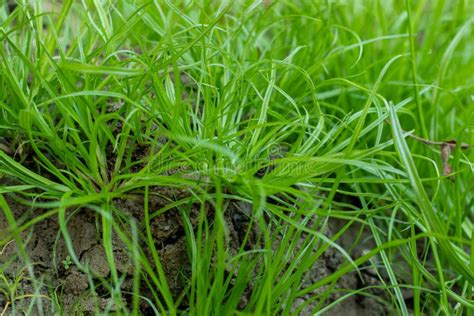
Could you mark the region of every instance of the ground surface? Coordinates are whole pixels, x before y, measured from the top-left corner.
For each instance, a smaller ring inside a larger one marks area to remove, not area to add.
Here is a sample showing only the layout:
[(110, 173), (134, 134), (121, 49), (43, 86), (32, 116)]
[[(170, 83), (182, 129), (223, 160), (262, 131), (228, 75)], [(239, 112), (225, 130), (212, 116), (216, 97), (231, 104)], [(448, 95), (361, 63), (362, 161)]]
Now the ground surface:
[[(104, 310), (108, 307), (114, 310), (112, 300), (105, 297), (98, 299), (91, 298), (86, 294), (89, 287), (89, 280), (99, 282), (101, 278), (110, 277), (110, 269), (96, 224), (94, 212), (90, 210), (80, 210), (68, 221), (68, 228), (73, 248), (81, 263), (88, 265), (91, 274), (79, 270), (70, 262), (69, 252), (62, 237), (58, 234), (59, 225), (55, 217), (45, 220), (22, 232), (21, 236), (25, 243), (28, 256), (35, 265), (34, 270), (45, 286), (41, 294), (47, 297), (49, 288), (59, 291), (65, 313), (76, 309), (92, 313), (98, 308)], [(186, 247), (186, 241), (183, 224), (178, 212), (170, 211), (153, 219), (151, 225), (155, 243), (166, 276), (170, 281), (170, 290), (177, 297), (186, 285), (191, 273), (191, 269)], [(234, 201), (231, 205), (232, 213), (225, 218), (230, 237), (227, 245), (232, 253), (236, 254), (248, 227), (245, 210), (250, 211), (250, 206)], [(30, 281), (20, 279), (25, 272), (17, 244), (13, 241), (3, 247), (0, 257), (1, 262), (8, 263), (8, 268), (3, 270), (4, 276), (12, 280), (19, 277), (20, 281), (18, 291), (25, 294), (32, 291), (34, 286)], [(356, 295), (336, 306), (328, 315), (339, 315), (343, 313), (350, 315), (380, 315), (387, 312), (382, 303), (373, 298)], [(330, 275), (340, 267), (344, 260), (343, 255), (332, 249), (328, 249), (317, 263), (310, 267), (306, 273), (302, 287), (309, 286), (314, 282)], [(115, 235), (112, 243), (118, 271), (125, 276), (120, 289), (126, 291), (132, 291), (133, 266), (130, 261), (129, 248)], [(359, 274), (354, 272), (343, 277), (335, 284), (335, 289), (358, 290), (368, 285), (380, 284), (373, 271), (363, 268)], [(117, 207), (139, 222), (143, 220), (143, 196), (138, 195), (116, 201)], [(29, 212), (27, 207), (10, 199), (6, 199), (14, 211), (15, 219)], [(341, 245), (350, 247), (353, 236), (357, 231), (349, 230), (339, 240)], [(355, 258), (360, 257), (361, 252), (373, 246), (361, 242), (353, 252)], [(33, 299), (25, 298), (20, 300), (17, 308), (26, 310)], [(8, 229), (8, 221), (3, 215), (0, 219), (0, 228), (5, 231)], [(163, 207), (163, 200), (151, 199), (150, 204), (156, 208)], [(144, 314), (154, 314), (147, 303), (143, 303), (141, 309)], [(329, 237), (333, 235), (332, 230), (340, 229), (335, 221), (326, 233)], [(248, 292), (239, 299), (243, 308), (248, 300)], [(313, 303), (301, 312), (307, 315), (315, 307)], [(303, 297), (294, 303), (295, 308), (306, 301)], [(330, 302), (343, 295), (331, 294)], [(374, 290), (373, 295), (380, 295), (379, 299), (383, 299), (383, 293)], [(2, 297), (1, 305), (5, 306), (8, 298)], [(42, 214), (42, 210), (34, 210), (36, 215)], [(49, 305), (47, 299), (42, 299), (45, 306)], [(324, 288), (311, 293), (324, 292)], [(249, 248), (257, 247), (253, 243)], [(300, 243), (305, 241), (303, 236)]]

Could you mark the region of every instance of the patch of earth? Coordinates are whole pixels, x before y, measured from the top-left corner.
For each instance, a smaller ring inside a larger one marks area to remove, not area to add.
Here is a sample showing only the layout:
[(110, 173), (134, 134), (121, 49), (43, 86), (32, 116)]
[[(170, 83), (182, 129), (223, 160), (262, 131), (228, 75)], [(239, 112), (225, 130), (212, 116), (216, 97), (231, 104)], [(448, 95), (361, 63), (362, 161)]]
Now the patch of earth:
[[(26, 250), (31, 261), (33, 273), (44, 285), (40, 294), (51, 298), (51, 293), (55, 288), (66, 312), (77, 310), (92, 313), (98, 307), (102, 309), (111, 308), (111, 300), (101, 286), (101, 280), (110, 278), (111, 273), (101, 238), (102, 231), (99, 218), (93, 210), (81, 209), (72, 214), (67, 225), (74, 252), (82, 265), (88, 267), (91, 271), (92, 278), (75, 267), (70, 260), (70, 255), (60, 231), (57, 218), (53, 216), (39, 222), (29, 229), (21, 232), (20, 236), (26, 245)], [(178, 210), (172, 209), (151, 219), (152, 236), (172, 292), (176, 298), (181, 294), (191, 273), (183, 221)], [(228, 207), (231, 211), (225, 212), (225, 220), (227, 228), (226, 241), (231, 254), (235, 254), (245, 238), (246, 232), (251, 229), (245, 249), (251, 249), (259, 246), (257, 227), (249, 227), (251, 205), (237, 201), (230, 201)], [(24, 277), (16, 290), (18, 296), (34, 293), (34, 285), (29, 281), (25, 263), (18, 255), (19, 250), (14, 240), (4, 241), (7, 236), (7, 220), (2, 212), (0, 218), (0, 266), (7, 280), (13, 281), (20, 276)], [(379, 301), (368, 296), (356, 295), (344, 300), (325, 315), (383, 315), (388, 312)], [(341, 253), (333, 248), (328, 248), (317, 262), (305, 275), (303, 283), (304, 288), (333, 273), (345, 263), (345, 259)], [(361, 270), (360, 274), (353, 272), (342, 277), (335, 285), (325, 304), (335, 301), (346, 293), (342, 290), (356, 290), (369, 285), (381, 285), (376, 275), (370, 268)], [(132, 287), (133, 269), (128, 248), (115, 233), (112, 239), (114, 256), (118, 272), (125, 280), (122, 285), (123, 291), (131, 291)], [(135, 194), (113, 202), (117, 210), (135, 220), (139, 225), (139, 230), (143, 231), (144, 207), (143, 195)], [(169, 197), (182, 198), (186, 196), (186, 192), (173, 190), (172, 194), (165, 189), (154, 188), (154, 194), (150, 195), (149, 206), (151, 211), (160, 209), (169, 203)], [(29, 217), (41, 214), (42, 210), (32, 210), (15, 201), (12, 197), (7, 195), (6, 199), (19, 223)], [(374, 245), (369, 232), (365, 231), (360, 244), (349, 253), (354, 259), (364, 253), (364, 249), (372, 249)], [(358, 227), (354, 225), (337, 241), (346, 249), (351, 249)], [(308, 299), (325, 291), (326, 287), (322, 287), (300, 298), (293, 306), (294, 310)], [(199, 206), (191, 206), (189, 217), (193, 226), (197, 225), (199, 213)], [(344, 224), (333, 220), (325, 233), (329, 238)], [(24, 298), (16, 302), (17, 309), (27, 308), (31, 298)], [(244, 307), (251, 294), (251, 287), (248, 288), (241, 299), (240, 307)], [(6, 306), (10, 298), (2, 291), (0, 295), (0, 306)], [(49, 299), (41, 298), (45, 314), (51, 309)], [(316, 305), (312, 304), (305, 307), (300, 314), (309, 315)], [(140, 246), (145, 249), (148, 259), (152, 262), (151, 252), (143, 242)], [(383, 291), (368, 290), (374, 296), (384, 297)], [(141, 306), (143, 312), (150, 311), (147, 305), (144, 301)], [(98, 297), (91, 296), (91, 285), (93, 285)], [(124, 304), (130, 306), (130, 298), (124, 296)], [(212, 210), (207, 218), (212, 221)], [(9, 285), (2, 284), (0, 288), (4, 289)], [(307, 237), (302, 233), (301, 242)]]
[[(375, 272), (367, 269), (360, 269), (359, 273), (354, 271), (342, 276), (331, 289), (328, 285), (323, 286), (299, 298), (292, 308), (296, 309), (302, 305), (308, 298), (321, 295), (329, 289), (331, 294), (325, 298), (325, 302), (319, 307), (324, 307), (333, 302), (339, 299), (350, 291), (356, 291), (361, 289), (370, 285), (382, 285)], [(388, 315), (390, 311), (379, 301), (372, 297), (377, 297), (383, 299), (388, 299), (387, 295), (381, 290), (372, 289), (364, 291), (374, 296), (369, 296), (357, 294), (349, 297), (340, 302), (333, 308), (324, 313), (324, 315), (331, 316), (345, 315), (348, 316), (365, 316)], [(333, 247), (329, 247), (305, 275), (302, 288), (306, 288), (320, 280), (334, 273), (344, 265), (347, 264), (347, 260), (340, 251)], [(360, 243), (350, 251), (353, 246), (354, 240), (359, 228), (358, 224), (354, 224), (343, 233), (337, 242), (345, 251), (349, 251), (349, 254), (353, 260), (363, 255), (366, 251), (374, 248), (374, 243), (368, 230), (364, 229), (362, 234), (368, 238), (362, 238)], [(346, 224), (345, 222), (331, 219), (324, 233), (329, 239)], [(300, 312), (301, 315), (312, 315), (317, 302), (304, 307)]]

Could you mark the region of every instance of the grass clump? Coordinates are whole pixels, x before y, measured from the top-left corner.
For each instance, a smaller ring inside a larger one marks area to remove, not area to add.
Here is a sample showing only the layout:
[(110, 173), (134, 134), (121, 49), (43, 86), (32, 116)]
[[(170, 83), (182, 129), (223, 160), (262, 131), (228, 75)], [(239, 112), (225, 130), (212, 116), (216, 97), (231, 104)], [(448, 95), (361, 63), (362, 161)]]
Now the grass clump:
[(0, 242), (0, 303), (3, 313), (47, 313), (192, 314), (198, 315), (343, 313), (349, 310), (379, 314), (472, 314), (474, 273), (473, 246), (473, 129), (474, 95), (473, 4), (469, 1), (159, 1), (42, 1), (0, 7), (0, 206), (2, 210)]

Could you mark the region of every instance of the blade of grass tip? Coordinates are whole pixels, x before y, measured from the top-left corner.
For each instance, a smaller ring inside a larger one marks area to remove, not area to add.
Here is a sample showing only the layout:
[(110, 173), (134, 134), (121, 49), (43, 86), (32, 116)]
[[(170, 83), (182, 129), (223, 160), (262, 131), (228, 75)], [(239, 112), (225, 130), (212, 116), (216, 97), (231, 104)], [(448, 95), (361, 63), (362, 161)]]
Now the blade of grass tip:
[(415, 41), (413, 31), (413, 26), (411, 8), (411, 0), (407, 0), (405, 1), (408, 19), (409, 38), (411, 67), (413, 86), (415, 97), (415, 101), (417, 108), (418, 120), (421, 127), (422, 136), (427, 139), (429, 137), (426, 126), (423, 111), (421, 98), (418, 90), (417, 75), (416, 59), (415, 50)]
[(37, 186), (29, 185), (15, 185), (13, 186), (4, 186), (0, 187), (0, 194), (7, 193), (20, 192), (35, 188)]
[[(275, 68), (272, 68), (268, 85), (263, 100), (258, 119), (256, 126), (261, 126), (266, 121), (268, 109), (269, 109), (269, 105), (272, 94), (276, 80), (276, 73)], [(262, 127), (256, 127), (253, 133), (249, 144), (249, 148), (253, 148), (248, 155), (253, 158), (256, 154), (255, 150), (259, 150), (260, 147), (255, 145), (258, 139), (262, 129)]]
[[(352, 68), (353, 68), (358, 64), (361, 59), (363, 55), (363, 48), (364, 46), (360, 37), (358, 34), (349, 28), (341, 25), (334, 25), (331, 27), (339, 28), (348, 32), (356, 38), (357, 42), (358, 43), (353, 45), (357, 45), (359, 49), (359, 52), (356, 60), (351, 67)], [(342, 48), (342, 52), (343, 51), (346, 49)]]
[[(58, 16), (58, 18), (55, 25), (56, 31), (57, 32), (59, 32), (62, 28), (64, 22), (69, 14), (69, 13), (74, 2), (73, 0), (64, 0), (61, 6), (61, 11)], [(53, 41), (50, 47), (54, 47), (57, 41)]]
[(102, 28), (108, 40), (112, 35), (113, 33), (113, 26), (109, 19), (110, 19), (110, 12), (106, 12), (105, 8), (103, 6), (103, 1), (93, 0), (95, 8), (97, 9), (97, 13), (98, 13)]
[(358, 120), (349, 144), (347, 148), (345, 154), (347, 158), (350, 155), (359, 137), (360, 133), (362, 129), (370, 107), (377, 93), (377, 91), (386, 73), (391, 65), (397, 60), (402, 57), (407, 56), (402, 54), (394, 57), (389, 60), (383, 68), (378, 77), (373, 87), (370, 91), (369, 97), (363, 107), (361, 116)]
[(18, 178), (25, 182), (27, 184), (33, 185), (44, 190), (48, 192), (52, 191), (58, 193), (63, 193), (69, 191), (69, 188), (61, 184), (56, 183), (33, 172), (28, 169), (10, 157), (0, 149), (0, 171), (4, 173)]
[[(446, 235), (448, 229), (444, 227), (424, 189), (422, 182), (419, 176), (412, 156), (405, 140), (403, 134), (398, 117), (393, 107), (393, 104), (386, 104), (390, 115), (393, 137), (396, 149), (401, 160), (405, 166), (411, 185), (417, 199), (417, 203), (421, 210), (422, 215), (430, 230), (437, 234)], [(453, 267), (458, 272), (470, 283), (474, 283), (474, 275), (465, 263), (461, 259), (451, 243), (447, 239), (437, 238), (436, 240), (447, 260)], [(438, 257), (435, 255), (435, 260), (439, 275), (442, 290), (445, 295), (443, 269)], [(434, 238), (430, 238), (433, 252), (436, 254), (437, 250)], [(447, 302), (445, 297), (445, 306), (448, 306)]]
[[(92, 13), (94, 12), (93, 7), (93, 5), (89, 0), (87, 4), (84, 0), (82, 0), (82, 3), (85, 10), (86, 13), (87, 11), (87, 16), (89, 20), (90, 25), (95, 29), (100, 36), (104, 42), (107, 42), (107, 34), (104, 32), (107, 30), (105, 30), (103, 25), (97, 25), (97, 24), (94, 20)], [(93, 3), (96, 4), (96, 0), (93, 0)]]
[[(10, 57), (5, 49), (0, 50), (0, 54), (3, 60), (2, 69), (2, 76), (3, 80), (5, 80), (10, 83), (10, 87), (12, 88), (15, 93), (17, 98), (23, 106), (23, 108), (28, 108), (29, 103), (29, 99), (25, 94), (19, 81), (12, 67), (12, 64), (10, 60), (9, 61)], [(2, 44), (8, 42), (12, 48), (18, 51), (17, 47), (9, 37), (7, 33), (5, 32), (3, 28), (0, 28), (0, 32)]]
[[(206, 26), (200, 34), (192, 39), (187, 45), (171, 57), (172, 59), (171, 63), (175, 63), (179, 58), (193, 46), (198, 42), (208, 33), (213, 30), (215, 25), (219, 23), (222, 19), (232, 7), (234, 3), (234, 0), (229, 0), (226, 4), (223, 2), (218, 11), (218, 16), (212, 21), (208, 24)], [(157, 69), (161, 69), (167, 66), (170, 62), (166, 59), (165, 61), (157, 65)], [(172, 3), (172, 2), (168, 0), (167, 3), (168, 6), (176, 8)], [(178, 11), (178, 15), (180, 10), (175, 9)], [(156, 5), (156, 0), (155, 3)]]
[[(453, 38), (449, 44), (446, 50), (443, 54), (440, 64), (436, 82), (437, 86), (442, 86), (443, 80), (445, 76), (447, 70), (455, 49), (465, 35), (470, 33), (471, 25), (474, 21), (474, 17), (472, 17), (466, 21)], [(439, 125), (438, 124), (438, 117), (440, 112), (439, 109), (443, 107), (438, 107), (439, 98), (440, 94), (440, 89), (434, 89), (432, 98), (432, 102), (431, 106), (434, 108), (435, 118), (435, 126)], [(432, 135), (431, 134), (432, 138), (437, 138), (436, 135)]]

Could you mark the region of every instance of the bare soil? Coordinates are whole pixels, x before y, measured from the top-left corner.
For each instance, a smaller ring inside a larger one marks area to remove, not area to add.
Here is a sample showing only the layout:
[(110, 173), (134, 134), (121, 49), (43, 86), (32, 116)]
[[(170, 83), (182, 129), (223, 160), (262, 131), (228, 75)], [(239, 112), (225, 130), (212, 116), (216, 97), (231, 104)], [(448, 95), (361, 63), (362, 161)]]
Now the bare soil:
[[(26, 251), (30, 259), (34, 273), (43, 283), (43, 295), (51, 297), (51, 293), (55, 292), (65, 311), (79, 310), (88, 313), (111, 306), (111, 299), (106, 296), (106, 291), (101, 285), (101, 280), (107, 280), (111, 273), (101, 241), (102, 232), (99, 218), (93, 210), (82, 209), (70, 213), (68, 228), (74, 251), (81, 263), (90, 267), (93, 276), (92, 280), (71, 262), (69, 252), (60, 231), (56, 216), (51, 216), (19, 234), (26, 245)], [(177, 210), (173, 209), (152, 219), (152, 233), (156, 247), (172, 292), (177, 298), (186, 286), (186, 279), (190, 276), (191, 270), (182, 218)], [(16, 290), (16, 295), (27, 295), (22, 299), (16, 302), (16, 307), (26, 311), (31, 300), (28, 295), (34, 293), (34, 287), (29, 280), (25, 264), (19, 255), (19, 248), (13, 239), (2, 246), (0, 253), (0, 267), (9, 283), (19, 278), (20, 282)], [(228, 246), (234, 253), (241, 244), (249, 223), (248, 218), (249, 206), (241, 202), (231, 202), (229, 206), (233, 212), (227, 212), (225, 218), (229, 233)], [(355, 295), (345, 300), (326, 315), (383, 315), (387, 313), (383, 305), (379, 300), (367, 296)], [(335, 249), (329, 248), (318, 262), (306, 273), (303, 288), (335, 272), (344, 262), (343, 256)], [(330, 303), (348, 292), (341, 290), (354, 290), (371, 285), (379, 285), (378, 277), (369, 269), (362, 269), (360, 274), (350, 273), (339, 280), (331, 292), (338, 293), (337, 289), (341, 289), (340, 294), (333, 294), (327, 299)], [(114, 234), (113, 239), (113, 248), (117, 270), (124, 278), (122, 285), (123, 292), (132, 291), (133, 266), (130, 257), (130, 249)], [(126, 199), (115, 200), (115, 207), (132, 218), (143, 228), (143, 195), (131, 195)], [(6, 198), (18, 223), (22, 223), (28, 218), (41, 214), (44, 210), (33, 210), (14, 200), (10, 195)], [(347, 231), (339, 241), (342, 247), (351, 247), (357, 226)], [(0, 240), (5, 241), (8, 236), (8, 224), (4, 214), (0, 212)], [(150, 196), (150, 209), (158, 209), (166, 205), (167, 200), (156, 196)], [(363, 253), (365, 247), (370, 248), (374, 246), (368, 239), (352, 250), (351, 254), (356, 257)], [(325, 291), (327, 288), (323, 287), (303, 297), (295, 304), (294, 309), (312, 295)], [(331, 236), (343, 223), (334, 221), (325, 235)], [(196, 225), (199, 212), (197, 205), (195, 210), (190, 211), (192, 223)], [(5, 307), (10, 298), (0, 292), (0, 306)], [(144, 301), (141, 307), (144, 314), (154, 314)], [(302, 315), (309, 315), (315, 304), (303, 308)], [(90, 296), (92, 283), (99, 299)], [(383, 293), (373, 290), (373, 295), (384, 299)], [(246, 247), (256, 247), (255, 236)], [(50, 303), (48, 299), (42, 298), (43, 303), (47, 310)], [(127, 305), (131, 304), (130, 297), (123, 297)], [(246, 297), (241, 298), (241, 307), (245, 307)], [(2, 283), (1, 289), (9, 286)], [(250, 289), (243, 295), (250, 295)]]

